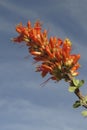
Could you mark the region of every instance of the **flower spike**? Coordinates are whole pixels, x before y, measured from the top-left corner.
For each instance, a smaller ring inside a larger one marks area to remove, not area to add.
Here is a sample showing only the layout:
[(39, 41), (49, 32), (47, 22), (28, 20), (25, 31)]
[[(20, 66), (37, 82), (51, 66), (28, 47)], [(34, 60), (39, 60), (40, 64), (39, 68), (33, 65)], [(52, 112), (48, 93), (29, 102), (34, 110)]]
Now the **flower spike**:
[(48, 38), (48, 33), (46, 29), (44, 30), (42, 30), (42, 23), (41, 25), (40, 21), (36, 21), (32, 27), (32, 25), (30, 21), (29, 20), (26, 26), (21, 25), (23, 24), (21, 23), (15, 27), (18, 34), (19, 35), (15, 38), (13, 38), (13, 41), (17, 43), (21, 43), (23, 42), (28, 47), (29, 53), (33, 56), (34, 62), (35, 63), (39, 63), (39, 64), (36, 68), (36, 72), (41, 72), (41, 76), (44, 77), (48, 74), (51, 76), (43, 83), (43, 84), (47, 83), (50, 79), (55, 81), (59, 81), (63, 79), (70, 84), (69, 90), (70, 92), (74, 92), (76, 95), (80, 100), (75, 102), (75, 104), (73, 105), (75, 108), (82, 105), (83, 106), (86, 108), (87, 108), (87, 97), (85, 98), (80, 91), (79, 88), (80, 87), (83, 85), (84, 81), (82, 80), (76, 80), (75, 76), (79, 75), (79, 72), (76, 70), (78, 70), (80, 66), (79, 62), (78, 62), (80, 58), (80, 54), (72, 54), (72, 45), (71, 41), (67, 38), (63, 40), (61, 38), (53, 37)]

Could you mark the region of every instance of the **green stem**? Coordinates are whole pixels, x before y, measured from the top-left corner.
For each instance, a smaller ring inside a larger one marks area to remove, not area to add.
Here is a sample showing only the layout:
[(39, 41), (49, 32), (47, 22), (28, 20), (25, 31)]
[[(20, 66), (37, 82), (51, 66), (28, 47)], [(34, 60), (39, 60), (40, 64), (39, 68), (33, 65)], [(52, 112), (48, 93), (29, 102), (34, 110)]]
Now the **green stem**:
[(75, 93), (75, 94), (79, 99), (83, 101), (83, 105), (81, 105), (87, 109), (87, 103), (85, 101), (84, 103), (85, 97), (84, 95), (83, 97), (83, 95), (80, 90), (80, 89), (77, 88), (74, 93)]
[[(76, 88), (76, 90), (74, 92), (77, 97), (84, 103), (81, 105), (87, 109), (87, 103), (85, 101), (85, 97), (82, 93), (79, 88)], [(68, 75), (68, 81), (72, 87), (73, 85), (74, 87), (73, 81), (73, 77), (70, 75)]]
[(79, 88), (77, 88), (74, 93), (75, 93), (77, 97), (81, 100), (85, 99), (84, 98), (84, 97), (81, 92)]

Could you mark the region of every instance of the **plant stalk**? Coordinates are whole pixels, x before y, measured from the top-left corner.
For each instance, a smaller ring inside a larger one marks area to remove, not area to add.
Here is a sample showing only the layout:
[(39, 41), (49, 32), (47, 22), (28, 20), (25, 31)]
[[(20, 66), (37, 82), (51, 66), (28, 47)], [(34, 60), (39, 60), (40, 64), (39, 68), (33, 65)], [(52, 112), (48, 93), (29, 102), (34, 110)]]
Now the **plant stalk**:
[[(77, 89), (74, 91), (75, 94), (79, 99), (80, 100), (82, 101), (82, 106), (86, 108), (87, 110), (87, 104), (85, 100), (85, 97), (82, 93), (79, 88), (75, 88)], [(72, 87), (74, 85), (73, 82), (73, 77), (71, 75), (67, 75), (68, 77), (68, 81)]]
[(83, 101), (83, 102), (82, 106), (86, 108), (87, 110), (87, 103), (85, 101), (85, 95), (84, 97), (80, 90), (81, 89), (77, 88), (74, 93), (75, 93), (76, 96), (82, 101)]

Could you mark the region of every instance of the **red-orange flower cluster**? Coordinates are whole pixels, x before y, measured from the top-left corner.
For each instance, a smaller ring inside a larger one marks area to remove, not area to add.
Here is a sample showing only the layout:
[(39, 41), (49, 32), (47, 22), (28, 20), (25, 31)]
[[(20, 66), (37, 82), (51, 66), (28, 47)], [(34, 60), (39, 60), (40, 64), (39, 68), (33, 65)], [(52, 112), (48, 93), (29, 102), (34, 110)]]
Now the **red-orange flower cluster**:
[(33, 57), (35, 61), (36, 62), (40, 62), (41, 64), (36, 67), (36, 71), (39, 72), (41, 72), (42, 77), (46, 76), (48, 73), (52, 76), (49, 78), (58, 81), (62, 79), (65, 79), (67, 82), (67, 76), (69, 75), (73, 77), (78, 75), (77, 69), (80, 67), (80, 63), (79, 65), (78, 61), (80, 58), (80, 54), (71, 54), (72, 44), (69, 39), (66, 38), (64, 41), (59, 38), (55, 37), (52, 37), (48, 38), (47, 34), (47, 30), (42, 31), (41, 23), (38, 21), (37, 20), (32, 28), (32, 26), (29, 20), (26, 26), (22, 26), (24, 25), (20, 24), (16, 26), (16, 30), (19, 34), (19, 36), (15, 38), (12, 39), (14, 40), (12, 41), (22, 43), (20, 42), (25, 42), (26, 44), (29, 48), (29, 53), (34, 56)]

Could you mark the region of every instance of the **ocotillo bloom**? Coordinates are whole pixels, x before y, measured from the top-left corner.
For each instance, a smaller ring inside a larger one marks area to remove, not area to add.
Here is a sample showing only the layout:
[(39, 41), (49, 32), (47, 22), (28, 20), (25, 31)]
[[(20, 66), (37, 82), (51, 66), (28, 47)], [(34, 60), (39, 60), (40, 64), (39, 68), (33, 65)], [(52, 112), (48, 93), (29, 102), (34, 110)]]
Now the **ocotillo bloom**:
[(40, 22), (38, 21), (35, 22), (34, 26), (32, 26), (30, 21), (28, 21), (27, 26), (23, 26), (22, 23), (16, 26), (16, 30), (19, 34), (20, 35), (12, 40), (15, 42), (19, 42), (17, 43), (25, 42), (26, 46), (28, 46), (29, 52), (32, 56), (33, 54), (33, 60), (34, 58), (35, 62), (40, 62), (40, 64), (36, 67), (36, 71), (39, 72), (41, 72), (42, 77), (46, 76), (48, 73), (52, 76), (48, 79), (52, 79), (58, 81), (62, 79), (68, 80), (68, 79), (69, 74), (72, 78), (73, 77), (78, 75), (77, 69), (80, 67), (80, 63), (79, 65), (78, 61), (80, 58), (80, 54), (73, 54), (71, 53), (72, 49), (72, 45), (71, 41), (67, 38), (63, 41), (62, 39), (56, 37), (52, 37), (48, 38), (48, 35), (47, 30), (42, 31), (42, 26)]

